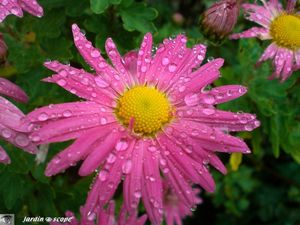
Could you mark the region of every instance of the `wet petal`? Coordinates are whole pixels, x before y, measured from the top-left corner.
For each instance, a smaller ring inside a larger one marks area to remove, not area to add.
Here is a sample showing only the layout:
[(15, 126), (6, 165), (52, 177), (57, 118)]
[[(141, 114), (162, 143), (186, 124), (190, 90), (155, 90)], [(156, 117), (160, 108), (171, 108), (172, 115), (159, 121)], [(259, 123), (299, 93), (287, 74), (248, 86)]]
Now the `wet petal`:
[(28, 101), (28, 97), (24, 91), (19, 87), (8, 80), (3, 78), (0, 78), (0, 94), (2, 94), (12, 98), (18, 101), (26, 103)]
[(22, 8), (22, 9), (35, 16), (39, 17), (43, 16), (43, 9), (38, 3), (36, 0), (19, 0), (20, 4), (20, 5)]

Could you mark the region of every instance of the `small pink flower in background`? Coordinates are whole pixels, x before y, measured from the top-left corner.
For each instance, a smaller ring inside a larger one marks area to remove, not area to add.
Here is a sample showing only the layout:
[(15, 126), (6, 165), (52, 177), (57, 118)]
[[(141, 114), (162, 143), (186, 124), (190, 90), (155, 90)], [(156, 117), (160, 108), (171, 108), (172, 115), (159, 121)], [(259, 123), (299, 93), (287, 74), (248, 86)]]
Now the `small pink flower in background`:
[(300, 68), (300, 21), (299, 12), (294, 11), (296, 0), (288, 0), (286, 9), (284, 10), (278, 0), (274, 0), (272, 1), (261, 1), (264, 5), (254, 4), (243, 4), (242, 7), (245, 11), (245, 18), (260, 25), (259, 27), (253, 27), (241, 33), (231, 35), (231, 39), (248, 38), (256, 37), (262, 40), (271, 39), (272, 43), (268, 46), (261, 57), (258, 61), (258, 64), (269, 59), (273, 60), (273, 66), (275, 70), (271, 76), (271, 78), (279, 78), (284, 82), (292, 73)]
[(6, 58), (7, 52), (7, 46), (3, 38), (3, 35), (4, 34), (0, 33), (0, 61), (1, 61)]
[(38, 3), (36, 0), (0, 0), (0, 24), (8, 15), (12, 14), (22, 18), (23, 14), (23, 10), (26, 11), (31, 14), (38, 17), (42, 17), (43, 15), (43, 9)]
[(241, 0), (222, 0), (215, 3), (209, 8), (204, 12), (203, 20), (202, 21), (202, 25), (205, 31), (210, 34), (214, 34), (217, 38), (222, 38), (226, 36), (231, 33), (237, 21), (238, 15), (239, 17), (240, 4)]
[[(23, 120), (25, 116), (17, 107), (10, 102), (4, 98), (0, 96), (0, 138), (5, 140), (22, 149), (30, 153), (36, 153), (36, 146), (29, 140), (28, 135), (29, 131), (28, 128), (28, 124), (24, 124)], [(4, 78), (0, 78), (0, 94), (8, 96), (18, 101), (23, 102), (27, 102), (28, 98), (26, 94), (17, 86)], [(0, 145), (0, 163), (8, 164), (11, 162), (9, 157), (2, 147)]]
[[(165, 220), (167, 225), (172, 225), (176, 224), (178, 225), (182, 225), (182, 218), (183, 220), (186, 216), (190, 216), (192, 215), (191, 208), (187, 205), (186, 205), (184, 200), (178, 198), (179, 196), (175, 194), (174, 190), (173, 189), (170, 184), (166, 181), (163, 183), (164, 193), (164, 199), (163, 203), (164, 207)], [(193, 192), (191, 193), (191, 197), (194, 198), (195, 204), (199, 204), (202, 203), (202, 199), (197, 195), (200, 193), (200, 189), (193, 189)]]
[(239, 85), (228, 85), (205, 90), (206, 86), (219, 78), (219, 70), (223, 63), (223, 59), (214, 59), (198, 68), (205, 57), (206, 47), (200, 43), (191, 49), (186, 47), (187, 38), (183, 35), (179, 35), (174, 39), (166, 39), (158, 48), (154, 56), (152, 54), (152, 34), (146, 34), (138, 52), (130, 52), (122, 57), (118, 51), (114, 42), (109, 38), (106, 43), (106, 51), (113, 65), (108, 64), (99, 51), (86, 38), (77, 25), (73, 25), (72, 29), (76, 46), (85, 60), (95, 71), (95, 75), (56, 61), (46, 62), (45, 66), (57, 74), (43, 80), (57, 84), (87, 101), (51, 105), (37, 109), (27, 115), (28, 120), (37, 126), (30, 138), (37, 144), (59, 142), (75, 139), (74, 143), (54, 157), (48, 165), (46, 171), (46, 176), (52, 176), (83, 160), (79, 173), (83, 177), (99, 171), (85, 205), (88, 214), (94, 213), (97, 206), (104, 207), (112, 198), (123, 177), (123, 193), (126, 210), (132, 213), (136, 210), (141, 198), (152, 224), (160, 224), (163, 216), (163, 197), (162, 176), (168, 180), (178, 198), (189, 208), (194, 207), (197, 203), (191, 184), (198, 184), (208, 191), (213, 192), (215, 188), (214, 181), (207, 168), (209, 163), (224, 174), (227, 170), (218, 157), (216, 152), (237, 152), (250, 153), (249, 147), (240, 139), (229, 135), (228, 131), (250, 131), (259, 126), (259, 122), (253, 114), (228, 112), (216, 109), (215, 105), (235, 99), (246, 93), (246, 88)]
[(91, 214), (86, 217), (85, 215), (85, 211), (84, 207), (81, 207), (80, 212), (81, 210), (81, 219), (80, 221), (75, 218), (74, 213), (68, 211), (65, 213), (66, 217), (71, 218), (72, 218), (70, 222), (52, 222), (49, 224), (54, 225), (60, 225), (64, 224), (69, 225), (144, 225), (147, 219), (147, 218), (146, 214), (138, 218), (136, 213), (134, 213), (130, 215), (128, 215), (124, 205), (121, 208), (118, 218), (115, 215), (115, 205), (114, 201), (110, 201), (106, 209), (103, 209), (100, 207), (97, 208), (96, 213)]

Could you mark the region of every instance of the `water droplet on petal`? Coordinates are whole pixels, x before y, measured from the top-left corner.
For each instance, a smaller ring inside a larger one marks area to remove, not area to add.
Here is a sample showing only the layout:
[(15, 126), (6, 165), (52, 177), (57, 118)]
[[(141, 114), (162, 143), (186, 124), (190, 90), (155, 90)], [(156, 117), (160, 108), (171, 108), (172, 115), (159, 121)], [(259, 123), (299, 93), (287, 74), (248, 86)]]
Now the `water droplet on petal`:
[(12, 132), (8, 129), (4, 128), (6, 129), (1, 130), (3, 131), (1, 132), (3, 137), (6, 138), (10, 138), (12, 134)]
[(58, 85), (62, 86), (62, 87), (66, 85), (67, 83), (65, 79), (60, 79), (57, 81)]
[(44, 113), (42, 113), (38, 116), (38, 120), (41, 121), (45, 121), (49, 118), (48, 114)]
[(151, 152), (156, 152), (157, 151), (157, 147), (153, 146), (149, 146), (147, 149)]
[(18, 134), (15, 138), (15, 140), (16, 144), (22, 147), (28, 146), (30, 142), (27, 136), (23, 134)]
[(100, 180), (101, 181), (105, 181), (107, 178), (108, 173), (107, 170), (101, 170), (98, 176)]
[(215, 113), (215, 109), (213, 108), (205, 108), (204, 110), (203, 108), (203, 113), (207, 115), (211, 115)]
[(169, 58), (165, 57), (162, 59), (162, 65), (164, 65), (164, 66), (169, 64), (170, 60), (169, 62)]
[(136, 198), (140, 198), (141, 196), (142, 195), (140, 190), (136, 190), (134, 193), (134, 195)]
[(94, 51), (90, 51), (92, 52), (90, 53), (93, 58), (99, 57), (100, 56), (100, 52), (96, 49), (92, 50)]
[(129, 174), (131, 171), (132, 166), (132, 162), (129, 158), (123, 165), (122, 168), (123, 173), (125, 174)]
[(215, 102), (215, 97), (213, 95), (209, 94), (207, 94), (204, 98), (204, 102), (207, 104), (214, 104)]
[(100, 124), (103, 125), (107, 124), (107, 119), (103, 117), (101, 118), (100, 119)]
[(116, 160), (116, 156), (112, 153), (111, 152), (107, 158), (107, 162), (110, 163), (114, 163)]
[(197, 94), (189, 94), (185, 96), (184, 99), (185, 102), (187, 106), (194, 106), (198, 104), (199, 100), (199, 98)]
[(63, 112), (63, 116), (65, 117), (69, 117), (72, 116), (72, 112), (69, 110), (67, 110)]
[(115, 147), (117, 151), (123, 151), (127, 149), (128, 147), (128, 142), (124, 140), (120, 140), (116, 145)]

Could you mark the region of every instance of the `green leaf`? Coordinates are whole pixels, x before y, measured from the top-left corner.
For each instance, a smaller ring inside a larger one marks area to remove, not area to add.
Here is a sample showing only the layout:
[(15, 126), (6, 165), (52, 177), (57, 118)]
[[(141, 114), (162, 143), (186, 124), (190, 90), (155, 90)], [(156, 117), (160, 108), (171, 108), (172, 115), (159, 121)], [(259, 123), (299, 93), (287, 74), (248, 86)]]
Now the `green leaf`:
[(113, 4), (115, 5), (120, 4), (121, 0), (90, 0), (91, 8), (94, 13), (99, 14), (103, 13), (109, 6), (109, 5)]
[(129, 31), (133, 31), (136, 30), (144, 33), (149, 32), (156, 32), (156, 28), (154, 25), (151, 21), (153, 20), (157, 17), (158, 13), (154, 8), (148, 7), (145, 4), (141, 3), (131, 4), (128, 8), (123, 8), (120, 10), (120, 14), (124, 24), (123, 25), (125, 29)]

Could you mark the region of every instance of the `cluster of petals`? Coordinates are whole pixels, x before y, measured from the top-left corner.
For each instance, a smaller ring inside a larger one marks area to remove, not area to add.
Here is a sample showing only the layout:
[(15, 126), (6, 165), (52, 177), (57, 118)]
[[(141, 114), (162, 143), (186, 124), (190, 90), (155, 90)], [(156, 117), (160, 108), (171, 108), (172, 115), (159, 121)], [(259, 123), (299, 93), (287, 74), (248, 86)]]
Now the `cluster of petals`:
[(0, 0), (0, 24), (8, 15), (12, 14), (19, 17), (23, 17), (23, 10), (35, 16), (39, 17), (43, 16), (43, 9), (38, 3), (36, 0)]
[[(292, 73), (300, 68), (300, 50), (299, 45), (297, 48), (293, 49), (285, 47), (277, 43), (271, 33), (271, 26), (273, 21), (277, 18), (282, 15), (294, 15), (299, 18), (299, 12), (294, 12), (295, 8), (296, 0), (288, 0), (286, 9), (283, 9), (281, 3), (277, 0), (268, 0), (270, 1), (260, 0), (264, 4), (260, 5), (258, 3), (252, 4), (248, 3), (242, 4), (242, 8), (244, 9), (245, 13), (245, 18), (256, 23), (261, 26), (253, 27), (241, 33), (234, 34), (230, 36), (231, 39), (250, 38), (256, 37), (262, 40), (273, 40), (273, 42), (267, 47), (257, 63), (260, 64), (265, 61), (270, 59), (272, 60), (274, 69), (275, 69), (270, 78), (279, 78), (283, 81), (290, 77)], [(294, 27), (295, 30), (299, 32), (299, 27)], [(286, 35), (286, 39), (290, 35), (282, 33), (281, 35)], [(300, 22), (300, 19), (299, 19), (298, 26)]]
[[(44, 144), (75, 139), (74, 143), (56, 155), (47, 166), (46, 175), (51, 176), (63, 171), (78, 162), (83, 161), (79, 171), (80, 176), (86, 176), (98, 172), (84, 207), (87, 211), (83, 217), (96, 212), (97, 207), (104, 207), (112, 198), (119, 184), (123, 181), (123, 198), (126, 209), (131, 213), (137, 210), (141, 198), (149, 218), (153, 224), (160, 224), (163, 217), (163, 178), (171, 185), (173, 192), (188, 209), (194, 207), (199, 201), (198, 197), (194, 195), (192, 184), (197, 184), (209, 192), (213, 192), (215, 188), (215, 183), (208, 169), (209, 164), (221, 172), (226, 174), (226, 168), (218, 157), (216, 152), (235, 152), (250, 153), (249, 149), (242, 139), (230, 135), (229, 131), (250, 131), (259, 126), (259, 122), (254, 115), (246, 113), (235, 113), (216, 109), (215, 105), (235, 99), (245, 94), (247, 89), (239, 85), (227, 85), (206, 90), (205, 87), (219, 78), (220, 74), (219, 68), (224, 64), (221, 58), (214, 59), (199, 67), (205, 57), (206, 47), (200, 43), (192, 48), (186, 48), (187, 38), (181, 34), (173, 39), (166, 39), (158, 47), (153, 56), (152, 37), (149, 33), (145, 35), (140, 48), (137, 52), (130, 52), (121, 56), (111, 38), (107, 39), (105, 48), (112, 65), (106, 62), (99, 50), (93, 47), (80, 30), (78, 26), (74, 24), (72, 28), (75, 44), (83, 58), (94, 70), (95, 74), (53, 61), (46, 62), (45, 66), (56, 73), (43, 81), (55, 83), (86, 101), (50, 105), (35, 110), (27, 115), (27, 119), (37, 127), (30, 137), (37, 144)], [(143, 85), (152, 85), (167, 95), (175, 110), (174, 119), (153, 137), (142, 137), (134, 135), (130, 129), (120, 124), (114, 113), (118, 96), (127, 88), (133, 87), (138, 84)]]
[[(164, 213), (165, 221), (167, 225), (172, 225), (176, 224), (178, 225), (182, 225), (182, 220), (187, 216), (191, 216), (194, 209), (195, 208), (190, 208), (182, 202), (180, 200), (174, 191), (171, 185), (167, 182), (163, 182), (164, 198), (163, 203), (164, 209)], [(202, 199), (198, 196), (200, 192), (200, 189), (194, 187), (192, 195), (194, 195), (196, 202), (194, 203), (198, 204), (202, 203)]]
[[(13, 104), (6, 99), (0, 96), (0, 138), (5, 140), (22, 149), (30, 153), (36, 153), (36, 147), (30, 140), (28, 136), (30, 129), (29, 130), (30, 124), (24, 123), (24, 119), (25, 115)], [(21, 102), (27, 102), (28, 98), (24, 91), (14, 84), (8, 80), (0, 77), (0, 94), (5, 95), (14, 99)], [(11, 161), (8, 155), (0, 145), (0, 163), (9, 164)]]
[(111, 200), (108, 204), (106, 209), (105, 209), (101, 207), (97, 207), (97, 209), (95, 213), (90, 214), (86, 216), (84, 207), (81, 207), (80, 211), (81, 213), (81, 219), (77, 220), (73, 212), (69, 211), (65, 212), (66, 217), (71, 219), (71, 221), (66, 223), (54, 222), (49, 223), (53, 225), (60, 225), (64, 224), (69, 225), (144, 225), (147, 219), (147, 215), (142, 215), (141, 217), (137, 217), (136, 213), (129, 215), (128, 214), (124, 205), (121, 207), (118, 218), (116, 218), (115, 213), (115, 202)]

